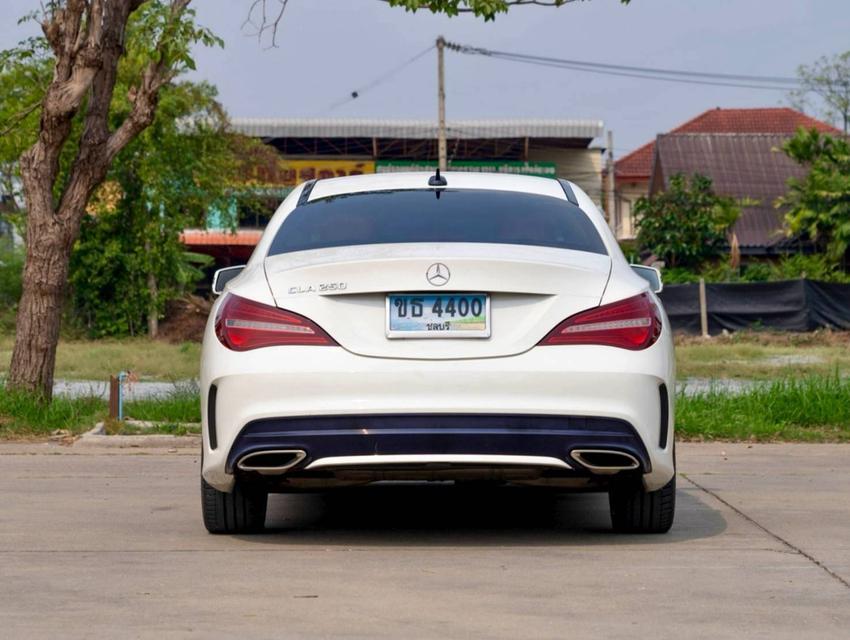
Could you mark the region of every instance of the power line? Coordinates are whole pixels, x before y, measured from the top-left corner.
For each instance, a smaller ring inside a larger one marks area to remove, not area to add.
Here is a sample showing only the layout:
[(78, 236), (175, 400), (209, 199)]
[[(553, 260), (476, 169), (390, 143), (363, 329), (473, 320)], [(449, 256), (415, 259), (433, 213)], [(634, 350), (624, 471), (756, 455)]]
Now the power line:
[(800, 82), (795, 78), (776, 76), (763, 76), (702, 72), (622, 65), (557, 58), (494, 50), (447, 42), (446, 46), (452, 50), (469, 55), (479, 55), (491, 58), (539, 66), (561, 68), (584, 72), (652, 80), (704, 85), (787, 91), (798, 86)]
[(353, 90), (347, 97), (330, 105), (329, 110), (332, 110), (357, 99), (362, 94), (384, 83), (415, 62), (426, 55), (434, 49), (436, 45), (432, 44), (409, 59), (401, 64), (392, 68), (365, 85), (358, 89)]

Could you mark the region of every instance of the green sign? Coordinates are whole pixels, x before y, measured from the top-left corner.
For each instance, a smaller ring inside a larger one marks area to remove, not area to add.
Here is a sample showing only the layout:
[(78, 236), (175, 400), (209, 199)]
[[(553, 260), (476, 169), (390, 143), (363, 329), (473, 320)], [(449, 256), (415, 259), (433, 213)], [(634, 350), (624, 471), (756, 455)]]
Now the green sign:
[[(451, 161), (448, 166), (448, 171), (513, 174), (555, 178), (557, 174), (555, 162), (491, 161), (464, 161)], [(375, 164), (375, 173), (388, 173), (413, 171), (434, 172), (437, 167), (437, 161), (379, 160)]]

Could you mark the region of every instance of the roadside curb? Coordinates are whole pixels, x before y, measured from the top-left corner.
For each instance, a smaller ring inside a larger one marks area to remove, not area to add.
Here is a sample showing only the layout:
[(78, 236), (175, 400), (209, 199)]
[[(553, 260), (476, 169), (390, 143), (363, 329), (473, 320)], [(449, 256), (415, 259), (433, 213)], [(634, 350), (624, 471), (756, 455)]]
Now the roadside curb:
[(105, 425), (101, 422), (96, 424), (94, 428), (86, 432), (74, 443), (73, 447), (140, 448), (199, 448), (201, 441), (201, 434), (177, 436), (162, 434), (138, 435), (107, 435)]

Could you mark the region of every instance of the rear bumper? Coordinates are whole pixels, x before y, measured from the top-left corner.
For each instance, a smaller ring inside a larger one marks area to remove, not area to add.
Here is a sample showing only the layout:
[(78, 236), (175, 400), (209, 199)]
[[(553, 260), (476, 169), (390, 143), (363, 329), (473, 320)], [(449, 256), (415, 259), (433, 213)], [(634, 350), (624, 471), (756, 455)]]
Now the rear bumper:
[[(674, 369), (669, 335), (640, 353), (597, 346), (538, 347), (511, 357), (461, 360), (413, 360), (373, 358), (355, 355), (339, 347), (274, 347), (242, 353), (229, 352), (212, 337), (205, 342), (201, 381), (204, 428), (204, 479), (219, 490), (230, 491), (234, 482), (234, 461), (252, 449), (302, 449), (309, 455), (301, 467), (329, 457), (389, 455), (503, 455), (555, 457), (574, 468), (580, 467), (570, 456), (570, 449), (580, 446), (625, 451), (639, 459), (646, 489), (655, 491), (673, 476), (673, 402), (671, 396), (667, 417), (668, 438), (662, 438), (659, 386), (673, 387)], [(211, 386), (216, 387), (215, 420), (216, 448), (211, 447), (208, 399)]]
[(639, 461), (642, 473), (651, 472), (651, 462), (645, 446), (632, 426), (623, 420), (590, 417), (558, 416), (434, 414), (413, 415), (360, 415), (283, 418), (254, 421), (245, 426), (234, 441), (227, 458), (226, 471), (233, 474), (239, 460), (252, 453), (276, 450), (301, 450), (307, 455), (292, 471), (319, 466), (324, 460), (357, 457), (365, 460), (372, 456), (402, 456), (427, 458), (430, 454), (452, 459), (506, 460), (513, 456), (528, 458), (548, 458), (562, 462), (564, 469), (583, 470), (572, 458), (572, 451), (579, 449), (601, 449), (628, 453)]

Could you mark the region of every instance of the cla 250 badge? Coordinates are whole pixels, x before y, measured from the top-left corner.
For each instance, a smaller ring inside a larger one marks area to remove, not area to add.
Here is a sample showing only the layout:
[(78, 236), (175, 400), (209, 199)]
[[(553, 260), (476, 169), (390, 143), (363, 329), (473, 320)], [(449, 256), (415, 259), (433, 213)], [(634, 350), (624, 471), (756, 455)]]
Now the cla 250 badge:
[(330, 283), (320, 283), (317, 285), (298, 285), (290, 287), (288, 291), (290, 295), (313, 293), (324, 293), (338, 291), (343, 291), (347, 289), (347, 282), (332, 282)]

